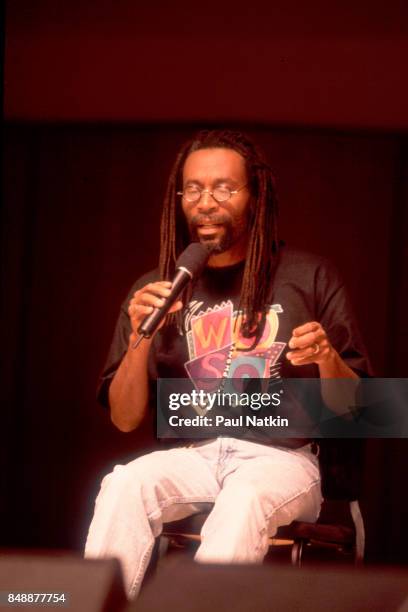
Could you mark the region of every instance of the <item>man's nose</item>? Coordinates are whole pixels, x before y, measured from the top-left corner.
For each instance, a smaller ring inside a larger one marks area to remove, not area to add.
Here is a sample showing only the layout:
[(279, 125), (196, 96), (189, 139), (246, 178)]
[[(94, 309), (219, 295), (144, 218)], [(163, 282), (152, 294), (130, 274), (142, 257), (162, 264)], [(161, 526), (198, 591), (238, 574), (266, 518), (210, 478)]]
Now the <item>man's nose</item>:
[(208, 190), (202, 190), (201, 197), (197, 205), (198, 212), (204, 212), (206, 213), (214, 211), (218, 207), (218, 203), (212, 196)]

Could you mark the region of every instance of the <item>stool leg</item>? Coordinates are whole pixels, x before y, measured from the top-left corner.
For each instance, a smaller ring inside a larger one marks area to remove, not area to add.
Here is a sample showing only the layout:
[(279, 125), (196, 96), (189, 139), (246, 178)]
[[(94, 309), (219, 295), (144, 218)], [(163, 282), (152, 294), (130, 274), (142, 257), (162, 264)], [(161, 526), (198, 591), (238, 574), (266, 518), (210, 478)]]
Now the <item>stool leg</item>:
[(303, 548), (303, 540), (295, 540), (292, 546), (291, 555), (291, 559), (292, 565), (299, 567), (301, 567), (301, 560)]
[(158, 550), (158, 562), (166, 555), (169, 547), (170, 539), (166, 536), (162, 535), (157, 539), (159, 539)]
[(354, 524), (356, 533), (355, 550), (355, 563), (359, 564), (363, 563), (364, 556), (365, 542), (365, 532), (363, 519), (358, 501), (355, 500), (350, 502), (350, 511)]

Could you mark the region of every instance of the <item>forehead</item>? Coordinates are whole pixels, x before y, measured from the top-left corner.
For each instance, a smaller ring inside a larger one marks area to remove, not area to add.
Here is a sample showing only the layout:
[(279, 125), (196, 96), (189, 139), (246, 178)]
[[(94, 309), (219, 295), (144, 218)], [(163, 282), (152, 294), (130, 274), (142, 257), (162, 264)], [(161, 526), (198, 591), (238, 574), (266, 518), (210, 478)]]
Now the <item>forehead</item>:
[(246, 171), (245, 160), (239, 153), (234, 150), (225, 148), (210, 148), (206, 149), (201, 149), (190, 154), (186, 159), (183, 170), (183, 182), (195, 180), (202, 182), (220, 179), (229, 179), (238, 183), (246, 182)]

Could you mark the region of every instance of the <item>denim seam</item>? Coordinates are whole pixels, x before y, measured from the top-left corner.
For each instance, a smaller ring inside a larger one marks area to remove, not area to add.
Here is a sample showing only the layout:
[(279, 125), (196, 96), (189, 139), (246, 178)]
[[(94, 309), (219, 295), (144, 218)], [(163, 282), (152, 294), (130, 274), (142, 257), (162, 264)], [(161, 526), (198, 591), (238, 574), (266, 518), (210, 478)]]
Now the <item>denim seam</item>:
[(152, 540), (147, 547), (141, 558), (139, 565), (136, 571), (136, 575), (133, 581), (131, 586), (130, 593), (131, 597), (133, 597), (135, 593), (137, 585), (141, 585), (145, 571), (151, 555), (153, 549), (154, 543), (153, 537)]
[[(186, 498), (174, 497), (160, 505), (160, 510), (152, 513), (147, 515), (149, 522), (154, 520), (160, 516), (161, 510), (171, 505), (180, 504), (178, 505), (193, 503), (207, 503), (216, 501), (214, 497), (209, 497), (205, 498), (201, 497), (196, 497)], [(135, 578), (134, 579), (130, 591), (132, 597), (136, 591), (136, 587), (140, 582), (143, 579), (145, 567), (146, 566), (152, 551), (154, 544), (154, 540), (150, 543), (141, 557), (141, 560), (137, 569)]]
[[(308, 488), (306, 488), (299, 492), (291, 498), (283, 502), (278, 506), (275, 507), (265, 518), (265, 523), (268, 523), (273, 514), (285, 506), (289, 504), (298, 498), (302, 495), (309, 492), (312, 488), (321, 483), (321, 479), (320, 478), (313, 481)], [(267, 529), (266, 525), (264, 528), (259, 531), (260, 535), (264, 533)], [(255, 548), (258, 549), (259, 545)]]
[(149, 521), (154, 520), (160, 516), (162, 510), (172, 505), (180, 505), (192, 503), (212, 503), (216, 500), (214, 496), (193, 496), (191, 497), (173, 497), (164, 501), (159, 503), (159, 509), (155, 510), (147, 515)]

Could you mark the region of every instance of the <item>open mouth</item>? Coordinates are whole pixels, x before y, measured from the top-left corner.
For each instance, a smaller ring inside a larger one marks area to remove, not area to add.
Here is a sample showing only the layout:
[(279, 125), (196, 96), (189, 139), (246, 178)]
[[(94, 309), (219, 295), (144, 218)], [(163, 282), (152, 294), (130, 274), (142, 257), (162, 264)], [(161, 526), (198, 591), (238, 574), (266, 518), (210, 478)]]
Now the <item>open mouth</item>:
[(199, 225), (197, 228), (198, 231), (202, 233), (210, 233), (216, 231), (217, 231), (220, 226), (220, 224), (207, 224), (203, 225)]
[(209, 222), (207, 223), (203, 223), (197, 224), (197, 227), (200, 228), (216, 228), (224, 224), (220, 222)]

